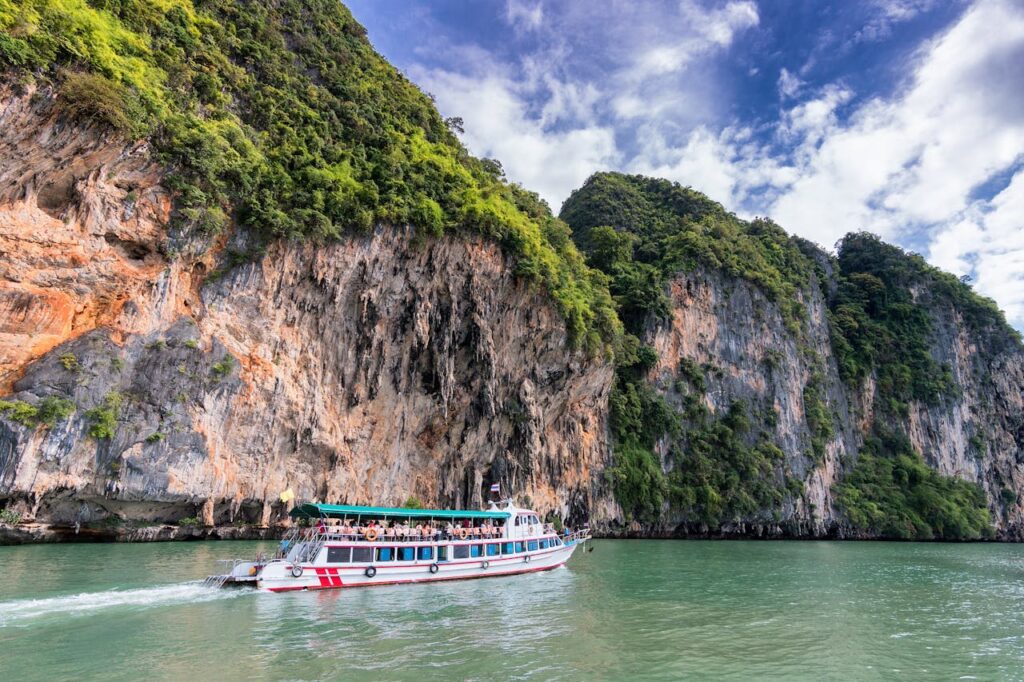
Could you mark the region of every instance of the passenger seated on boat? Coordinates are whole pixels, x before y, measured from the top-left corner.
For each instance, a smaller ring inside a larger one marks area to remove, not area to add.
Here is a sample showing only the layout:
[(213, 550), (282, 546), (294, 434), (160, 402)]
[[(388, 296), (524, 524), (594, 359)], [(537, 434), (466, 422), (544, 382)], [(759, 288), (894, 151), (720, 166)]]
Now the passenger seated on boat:
[(446, 523), (445, 532), (447, 539), (453, 539), (455, 534), (455, 527), (450, 521)]
[(343, 536), (351, 537), (354, 533), (353, 528), (349, 519), (345, 519), (341, 528), (341, 532)]
[(433, 536), (433, 530), (428, 523), (422, 525), (421, 530), (421, 534), (424, 539), (431, 539)]
[(392, 539), (396, 536), (395, 522), (391, 522), (385, 526), (383, 533), (385, 538)]

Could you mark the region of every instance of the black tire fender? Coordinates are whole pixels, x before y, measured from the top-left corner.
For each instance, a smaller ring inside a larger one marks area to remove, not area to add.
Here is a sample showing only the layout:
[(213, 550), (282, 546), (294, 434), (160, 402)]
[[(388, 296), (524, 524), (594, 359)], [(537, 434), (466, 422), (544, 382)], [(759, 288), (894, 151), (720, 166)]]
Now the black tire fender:
[(481, 562), (481, 567), (482, 569), (486, 569), (489, 568), (489, 561), (485, 561), (487, 560)]
[(439, 565), (436, 563), (432, 563), (429, 568), (430, 573), (435, 574), (439, 571)]
[(528, 555), (523, 557), (524, 563), (529, 563), (531, 560), (531, 556)]
[(291, 569), (291, 574), (294, 578), (298, 578), (302, 576), (303, 572), (303, 568), (298, 565), (294, 565)]
[(377, 570), (374, 566), (370, 566), (366, 568), (365, 573), (366, 577), (372, 578), (377, 574)]

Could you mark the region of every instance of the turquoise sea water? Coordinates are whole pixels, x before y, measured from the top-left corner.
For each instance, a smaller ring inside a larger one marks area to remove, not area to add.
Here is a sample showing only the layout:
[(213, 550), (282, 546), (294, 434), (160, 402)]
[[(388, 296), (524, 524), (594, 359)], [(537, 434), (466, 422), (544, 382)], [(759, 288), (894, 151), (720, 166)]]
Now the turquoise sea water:
[(781, 679), (1024, 679), (1024, 547), (1015, 545), (773, 542), (597, 541), (592, 552), (575, 555), (567, 568), (524, 576), (426, 585), (283, 594), (202, 588), (196, 581), (214, 569), (214, 559), (253, 554), (260, 543), (191, 543), (0, 547), (0, 679), (380, 680), (499, 679), (566, 680)]

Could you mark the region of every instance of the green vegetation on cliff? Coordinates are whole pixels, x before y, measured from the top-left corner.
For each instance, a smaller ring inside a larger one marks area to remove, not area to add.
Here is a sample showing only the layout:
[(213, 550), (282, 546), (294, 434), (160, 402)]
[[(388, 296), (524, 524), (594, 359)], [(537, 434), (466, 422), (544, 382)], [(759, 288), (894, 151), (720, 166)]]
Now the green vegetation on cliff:
[(75, 412), (76, 406), (70, 399), (54, 396), (48, 396), (35, 405), (19, 400), (12, 401), (0, 400), (0, 414), (19, 424), (28, 428), (34, 428), (39, 425), (50, 427), (68, 418)]
[[(612, 173), (598, 173), (568, 198), (560, 215), (573, 229), (573, 237), (588, 256), (589, 264), (609, 275), (611, 291), (628, 334), (626, 347), (637, 349), (620, 353), (618, 369), (610, 400), (616, 462), (609, 472), (619, 503), (630, 517), (649, 522), (657, 520), (666, 503), (694, 520), (716, 527), (778, 505), (796, 486), (782, 473), (783, 454), (748, 417), (745, 406), (738, 402), (716, 420), (703, 404), (704, 383), (698, 368), (684, 364), (687, 410), (678, 414), (651, 386), (645, 376), (657, 361), (655, 352), (638, 341), (649, 321), (671, 318), (670, 303), (665, 293), (669, 279), (679, 272), (704, 267), (752, 282), (780, 309), (791, 332), (800, 335), (806, 314), (799, 293), (811, 285), (814, 265), (796, 242), (769, 220), (742, 221), (700, 193), (669, 181)], [(831, 433), (831, 419), (818, 399), (814, 449), (817, 453)], [(674, 444), (669, 450), (672, 467), (666, 475), (654, 450), (657, 440), (667, 437)], [(817, 387), (811, 386), (807, 395), (815, 399)]]
[(994, 303), (975, 294), (968, 285), (868, 233), (847, 235), (833, 258), (767, 220), (742, 221), (700, 193), (669, 181), (601, 172), (572, 194), (561, 210), (590, 265), (606, 273), (634, 353), (622, 353), (610, 401), (616, 460), (609, 473), (619, 502), (630, 518), (656, 523), (669, 508), (688, 521), (703, 523), (714, 529), (731, 520), (765, 518), (764, 513), (778, 514), (786, 498), (800, 495), (803, 483), (786, 470), (786, 456), (772, 441), (774, 413), (763, 416), (738, 401), (722, 414), (711, 415), (705, 405), (706, 378), (693, 361), (680, 358), (680, 379), (674, 383), (684, 406), (675, 411), (646, 377), (659, 360), (653, 350), (640, 344), (651, 324), (671, 317), (666, 285), (677, 273), (703, 268), (754, 284), (778, 309), (811, 371), (801, 396), (810, 440), (808, 464), (820, 464), (835, 433), (834, 416), (826, 400), (826, 361), (806, 343), (807, 313), (802, 303), (815, 280), (827, 297), (832, 348), (842, 380), (856, 393), (869, 375), (876, 380), (874, 430), (864, 451), (836, 493), (852, 527), (868, 533), (901, 538), (978, 538), (992, 532), (984, 495), (975, 485), (935, 473), (911, 447), (899, 434), (910, 400), (932, 403), (957, 392), (951, 369), (932, 357), (938, 315), (958, 316), (986, 354), (1020, 346), (1019, 335), (1007, 325)]
[(837, 501), (853, 528), (868, 534), (901, 539), (953, 539), (966, 540), (990, 537), (992, 533), (991, 520), (981, 486), (952, 477), (943, 476), (928, 466), (903, 435), (888, 434), (869, 439), (854, 468), (837, 488)]
[(171, 173), (167, 183), (176, 192), (175, 221), (182, 228), (216, 233), (232, 221), (267, 237), (336, 238), (348, 230), (369, 230), (374, 224), (415, 225), (423, 235), (468, 229), (496, 238), (517, 257), (518, 274), (544, 284), (556, 301), (575, 341), (595, 351), (618, 335), (618, 323), (602, 276), (587, 269), (564, 227), (536, 197), (504, 181), (498, 164), (471, 157), (425, 95), (377, 54), (348, 10), (336, 0), (159, 0), (0, 0), (0, 66), (24, 81), (52, 82), (66, 111), (77, 118), (102, 122), (130, 138), (148, 136)]
[(991, 354), (1020, 344), (1019, 334), (1010, 327), (994, 302), (975, 293), (970, 287), (953, 276), (927, 264), (921, 256), (907, 253), (867, 233), (848, 234), (841, 242), (838, 251), (839, 282), (836, 294), (830, 302), (830, 325), (833, 346), (842, 378), (853, 386), (872, 373), (877, 380), (878, 406), (895, 415), (904, 415), (908, 401), (932, 402), (957, 390), (949, 367), (940, 365), (931, 355), (934, 326), (933, 314), (946, 306), (958, 313), (980, 347)]
[(612, 292), (621, 308), (624, 324), (635, 333), (648, 314), (666, 316), (665, 283), (677, 272), (704, 266), (751, 282), (779, 307), (791, 331), (798, 332), (806, 314), (799, 293), (809, 287), (815, 263), (802, 252), (798, 241), (789, 237), (781, 227), (766, 219), (743, 221), (697, 191), (666, 180), (616, 173), (597, 173), (570, 196), (562, 207), (560, 217), (572, 227), (575, 241), (590, 258), (590, 263), (612, 277)]

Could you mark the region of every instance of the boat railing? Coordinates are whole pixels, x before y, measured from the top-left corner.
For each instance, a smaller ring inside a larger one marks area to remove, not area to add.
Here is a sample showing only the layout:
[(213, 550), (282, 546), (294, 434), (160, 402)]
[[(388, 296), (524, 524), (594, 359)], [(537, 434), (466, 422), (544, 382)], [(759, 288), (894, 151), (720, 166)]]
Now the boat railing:
[(345, 533), (329, 529), (325, 531), (319, 531), (314, 534), (319, 538), (334, 541), (359, 542), (391, 542), (404, 543), (411, 542), (486, 541), (498, 542), (539, 538), (558, 535), (553, 529), (538, 535), (519, 537), (507, 537), (503, 534), (467, 533), (464, 538), (461, 534), (441, 531), (426, 535), (413, 533), (395, 534), (378, 533), (374, 540), (369, 540), (364, 532)]
[(566, 545), (570, 545), (585, 542), (591, 539), (591, 533), (589, 528), (585, 527), (585, 528), (572, 532), (566, 536), (563, 536), (563, 540)]
[[(355, 529), (351, 532), (343, 532), (340, 528), (329, 526), (295, 527), (284, 537), (277, 558), (295, 557), (291, 555), (295, 548), (304, 545), (308, 548), (318, 551), (327, 541), (391, 543), (481, 541), (520, 541), (526, 539), (547, 537), (557, 535), (567, 542), (569, 538), (549, 527), (540, 535), (516, 538), (508, 538), (499, 530), (490, 534), (469, 529), (465, 536), (457, 529), (453, 532), (440, 529), (426, 535), (413, 531), (388, 533), (383, 529), (377, 527), (375, 540), (368, 540), (365, 528)], [(573, 534), (581, 540), (587, 535), (588, 531), (584, 530)]]

